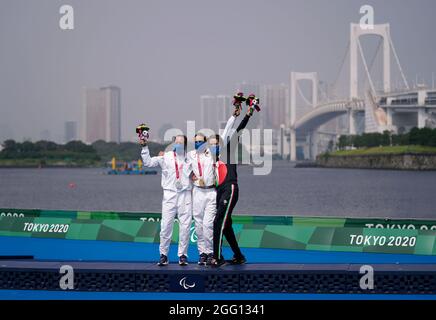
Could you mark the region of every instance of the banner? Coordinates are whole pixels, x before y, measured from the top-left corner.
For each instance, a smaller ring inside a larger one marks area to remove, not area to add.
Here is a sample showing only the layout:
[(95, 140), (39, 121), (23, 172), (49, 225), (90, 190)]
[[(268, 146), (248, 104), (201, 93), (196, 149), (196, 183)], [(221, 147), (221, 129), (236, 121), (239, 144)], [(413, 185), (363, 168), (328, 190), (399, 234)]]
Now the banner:
[[(235, 216), (233, 226), (240, 245), (246, 248), (258, 248), (358, 252), (436, 255), (436, 221), (410, 220), (361, 219), (345, 218), (329, 218), (258, 216)], [(159, 243), (160, 219), (160, 214), (152, 213), (59, 211), (0, 209), (0, 236), (9, 236), (82, 240), (96, 240)], [(176, 223), (173, 234), (173, 243), (178, 241), (178, 224)], [(196, 243), (195, 227), (191, 226), (191, 242)]]
[[(436, 220), (406, 219), (359, 218), (315, 217), (270, 216), (267, 213), (263, 216), (232, 215), (233, 223), (250, 224), (285, 225), (327, 227), (347, 227), (387, 229), (406, 229), (413, 230), (417, 229), (424, 230), (436, 230)], [(43, 217), (66, 218), (78, 220), (135, 220), (153, 222), (159, 222), (161, 218), (161, 213), (131, 212), (90, 211), (43, 210), (35, 209), (0, 209), (0, 217)]]

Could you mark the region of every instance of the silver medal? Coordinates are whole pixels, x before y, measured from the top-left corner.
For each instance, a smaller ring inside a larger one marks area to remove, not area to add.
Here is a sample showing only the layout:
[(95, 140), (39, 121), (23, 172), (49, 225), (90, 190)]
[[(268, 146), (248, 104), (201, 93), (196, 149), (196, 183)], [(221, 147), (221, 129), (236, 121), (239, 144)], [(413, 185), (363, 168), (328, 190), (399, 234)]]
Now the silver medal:
[(176, 184), (175, 182), (176, 187), (178, 190), (182, 189), (182, 184), (180, 180), (176, 180)]

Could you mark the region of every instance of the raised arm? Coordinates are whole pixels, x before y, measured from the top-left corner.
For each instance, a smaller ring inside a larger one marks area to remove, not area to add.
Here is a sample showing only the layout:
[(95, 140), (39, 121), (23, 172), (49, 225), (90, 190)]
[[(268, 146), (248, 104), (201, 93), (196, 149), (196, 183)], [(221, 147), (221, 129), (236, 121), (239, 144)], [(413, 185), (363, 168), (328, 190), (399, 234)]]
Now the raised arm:
[(228, 120), (226, 124), (225, 128), (221, 137), (223, 143), (227, 143), (227, 139), (231, 136), (231, 132), (232, 133), (236, 118), (235, 115), (232, 115)]
[[(235, 122), (236, 119), (239, 115), (241, 111), (241, 107), (236, 105), (235, 104), (235, 109), (232, 116), (231, 116), (227, 122), (226, 126), (223, 133), (221, 137), (224, 144), (228, 144), (233, 138), (234, 134), (234, 129), (233, 129)], [(237, 129), (236, 128), (237, 135), (245, 128), (253, 112), (253, 109), (248, 109), (247, 113), (243, 119), (240, 123)]]
[(251, 110), (248, 110), (242, 121), (241, 121), (236, 130), (236, 134), (231, 134), (229, 139), (227, 143), (227, 144), (231, 145), (229, 144), (237, 143), (240, 134), (243, 129), (245, 129), (252, 114), (250, 111)]
[(236, 128), (237, 133), (238, 133), (245, 128), (248, 123), (249, 120), (251, 116), (247, 113), (243, 119), (240, 123), (237, 129)]
[(143, 146), (141, 153), (141, 155), (144, 167), (154, 167), (161, 166), (162, 168), (164, 161), (163, 156), (159, 156), (151, 157), (150, 154), (148, 146)]

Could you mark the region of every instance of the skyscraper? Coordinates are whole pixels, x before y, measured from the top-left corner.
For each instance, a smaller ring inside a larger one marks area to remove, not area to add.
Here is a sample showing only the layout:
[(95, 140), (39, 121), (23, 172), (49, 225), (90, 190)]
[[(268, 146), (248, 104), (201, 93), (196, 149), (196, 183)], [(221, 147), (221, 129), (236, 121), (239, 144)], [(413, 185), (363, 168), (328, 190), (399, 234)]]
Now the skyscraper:
[(119, 143), (121, 139), (121, 115), (120, 88), (112, 86), (96, 89), (86, 88), (84, 95), (85, 122), (84, 131), (84, 138), (85, 142), (90, 143), (94, 142), (98, 140), (103, 140), (107, 142), (114, 142)]
[(103, 104), (107, 110), (106, 117), (107, 115), (106, 123), (106, 127), (107, 141), (113, 142), (120, 143), (121, 137), (121, 97), (120, 88), (113, 86), (106, 87), (99, 89), (102, 93)]
[(77, 122), (73, 121), (69, 121), (65, 122), (65, 133), (64, 131), (65, 136), (64, 137), (65, 143), (67, 143), (74, 140), (77, 140)]
[(231, 115), (233, 109), (231, 104), (231, 100), (230, 96), (224, 95), (218, 95), (216, 98), (217, 118), (216, 120), (218, 124), (218, 130), (220, 129), (224, 129), (228, 119)]
[(260, 118), (260, 127), (263, 129), (272, 129), (272, 136), (273, 140), (272, 143), (276, 150), (282, 157), (286, 157), (287, 149), (287, 142), (286, 127), (289, 121), (285, 121), (289, 118), (288, 104), (289, 106), (289, 91), (287, 85), (283, 84), (275, 84), (271, 85), (262, 85), (261, 90), (260, 97), (262, 110), (261, 115), (257, 118)]
[(94, 89), (86, 88), (84, 94), (84, 109), (85, 113), (84, 122), (85, 120), (84, 129), (84, 141), (88, 143), (94, 142), (98, 140), (106, 140), (106, 110), (102, 103), (101, 93), (99, 89)]
[(217, 108), (217, 101), (216, 96), (210, 95), (202, 95), (200, 98), (201, 104), (200, 108), (201, 108), (200, 112), (201, 114), (201, 122), (200, 127), (203, 129), (211, 129), (215, 131), (217, 130), (217, 123), (218, 123), (217, 119), (218, 115)]
[(287, 85), (283, 84), (277, 85), (266, 85), (262, 87), (261, 104), (265, 106), (262, 117), (264, 118), (264, 128), (270, 128), (278, 130), (282, 124), (286, 124), (286, 117), (288, 116), (286, 111), (287, 107), (288, 99), (288, 90)]
[(201, 101), (201, 128), (213, 129), (217, 134), (220, 129), (224, 129), (226, 123), (232, 112), (231, 100), (230, 96), (226, 95), (204, 95), (200, 97)]

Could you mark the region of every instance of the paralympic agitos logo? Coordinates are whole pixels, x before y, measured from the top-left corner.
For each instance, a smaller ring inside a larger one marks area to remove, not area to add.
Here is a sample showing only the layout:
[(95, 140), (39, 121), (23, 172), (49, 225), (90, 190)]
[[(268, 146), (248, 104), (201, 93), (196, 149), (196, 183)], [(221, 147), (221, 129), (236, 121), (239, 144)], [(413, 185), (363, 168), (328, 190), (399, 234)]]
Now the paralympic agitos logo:
[(191, 242), (196, 243), (198, 239), (198, 237), (195, 231), (195, 227), (193, 225), (190, 229), (190, 238)]
[(196, 284), (194, 281), (192, 284), (188, 284), (187, 281), (187, 277), (183, 277), (180, 281), (179, 283), (182, 288), (186, 290), (188, 290), (195, 287), (196, 285)]

